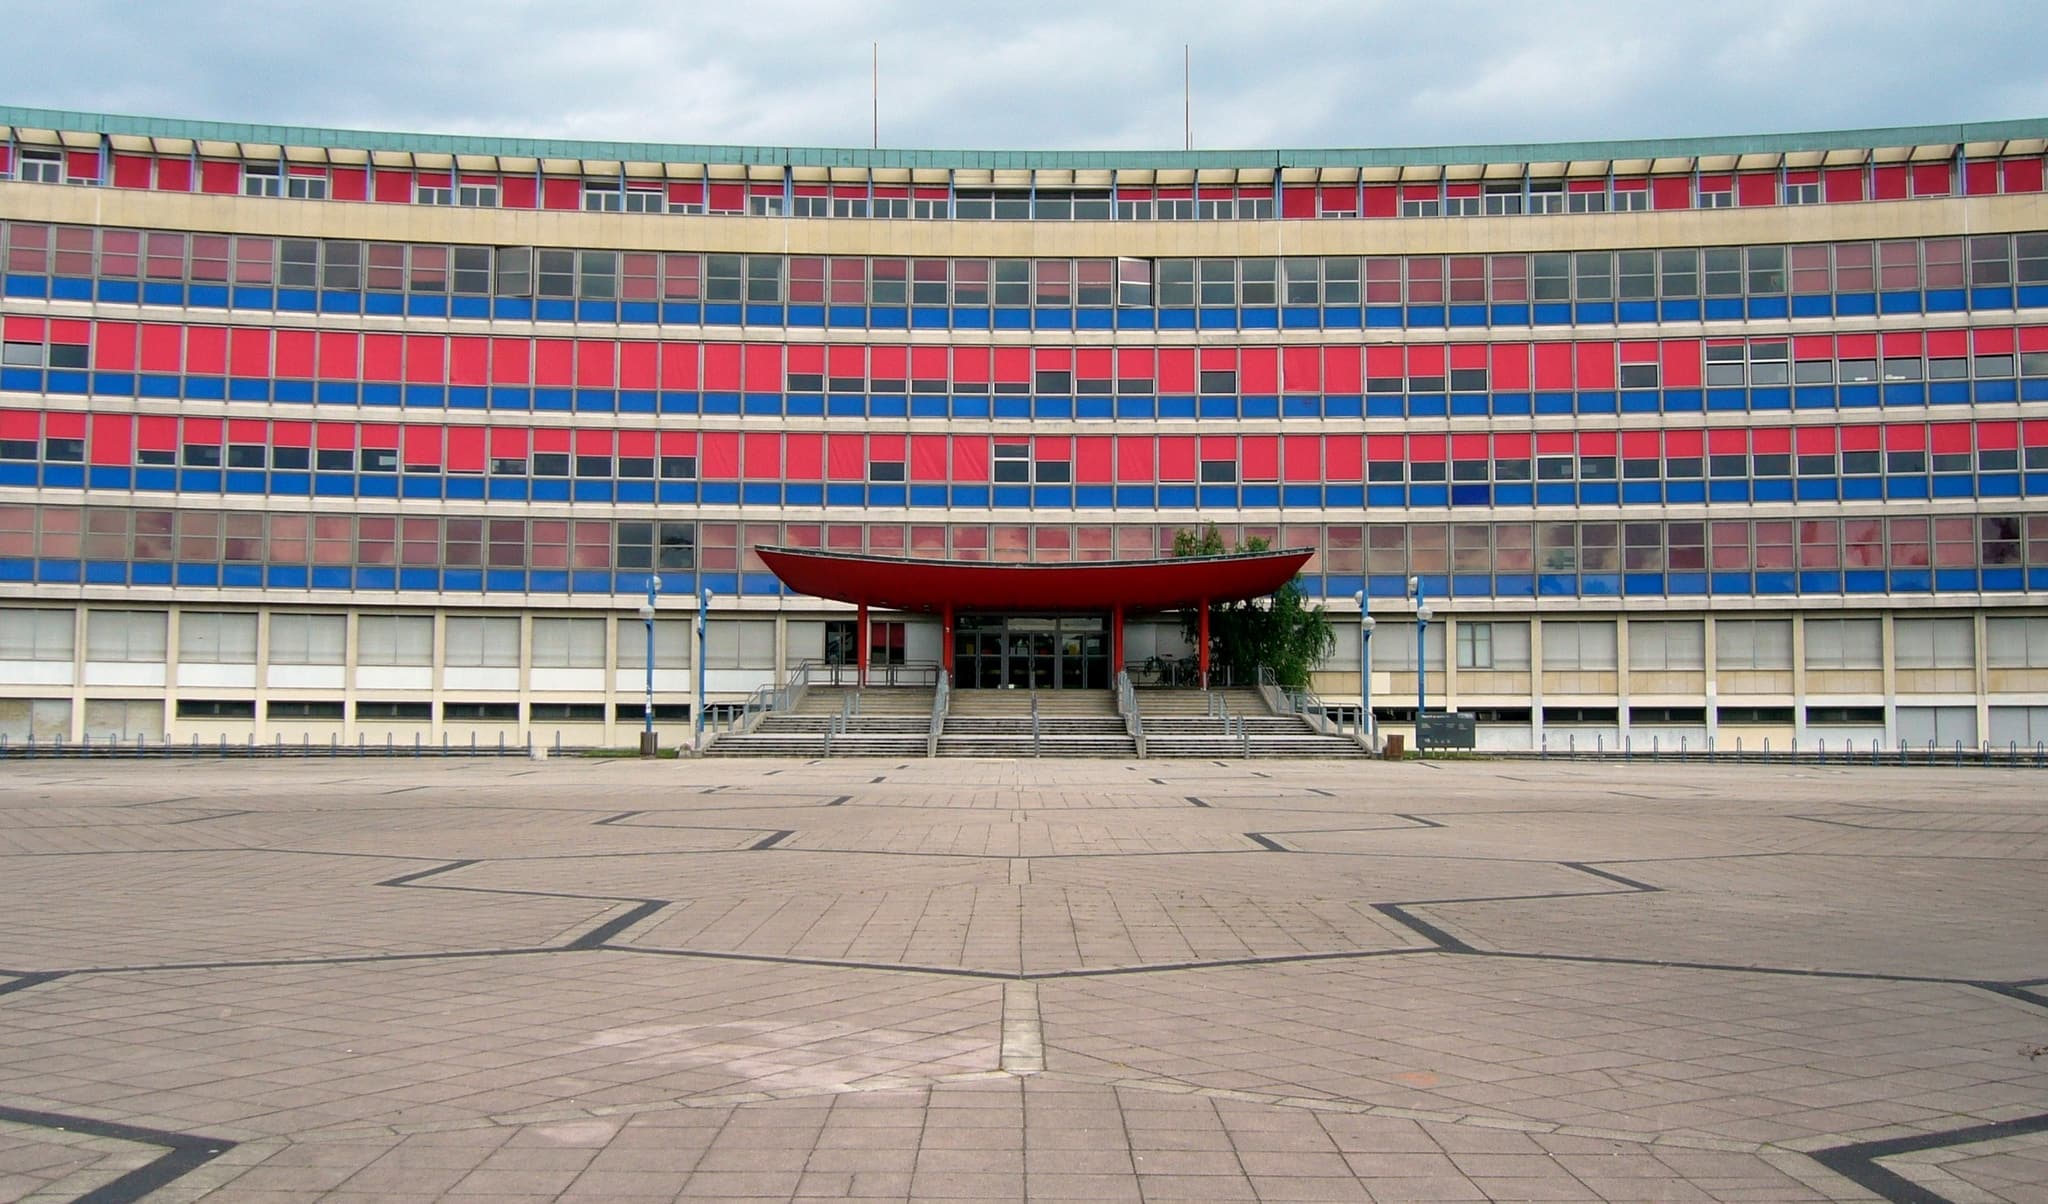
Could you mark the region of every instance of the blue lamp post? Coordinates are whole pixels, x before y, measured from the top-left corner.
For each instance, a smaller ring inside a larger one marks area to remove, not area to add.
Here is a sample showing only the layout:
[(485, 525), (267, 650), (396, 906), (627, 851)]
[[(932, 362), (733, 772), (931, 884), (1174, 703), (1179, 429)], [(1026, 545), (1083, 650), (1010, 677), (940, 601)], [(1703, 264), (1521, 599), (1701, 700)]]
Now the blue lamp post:
[(696, 701), (693, 713), (694, 727), (693, 749), (701, 752), (705, 728), (706, 690), (707, 624), (711, 601), (711, 590), (706, 587), (701, 590), (696, 620), (697, 654), (695, 659), (696, 677)]
[(1361, 677), (1361, 715), (1363, 730), (1369, 747), (1376, 746), (1375, 731), (1371, 699), (1371, 679), (1372, 667), (1370, 643), (1377, 622), (1369, 612), (1369, 601), (1365, 591), (1357, 591), (1356, 598), (1360, 611)]
[(1419, 576), (1411, 576), (1408, 580), (1409, 590), (1416, 602), (1417, 634), (1416, 665), (1417, 669), (1417, 749), (1421, 748), (1421, 732), (1422, 718), (1426, 710), (1426, 629), (1434, 613), (1427, 603), (1422, 581)]
[(649, 575), (646, 598), (639, 610), (644, 623), (646, 647), (645, 670), (644, 724), (641, 739), (640, 754), (644, 757), (655, 755), (658, 746), (654, 726), (654, 676), (655, 654), (654, 624), (656, 612), (656, 598), (660, 585), (659, 576)]

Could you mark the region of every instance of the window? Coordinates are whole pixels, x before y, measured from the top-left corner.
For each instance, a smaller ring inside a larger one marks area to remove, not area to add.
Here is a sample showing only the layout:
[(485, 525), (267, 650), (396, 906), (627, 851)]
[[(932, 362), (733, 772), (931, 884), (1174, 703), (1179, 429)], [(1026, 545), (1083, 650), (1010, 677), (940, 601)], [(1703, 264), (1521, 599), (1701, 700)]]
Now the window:
[(357, 640), (357, 664), (363, 666), (426, 666), (432, 663), (433, 639), (433, 617), (426, 615), (365, 615), (358, 619)]
[(1613, 622), (1546, 622), (1542, 630), (1544, 671), (1602, 670), (1609, 671), (1617, 669), (1617, 636)]
[(75, 627), (74, 612), (67, 609), (7, 609), (0, 609), (0, 661), (72, 661), (75, 653)]
[(166, 612), (109, 610), (91, 610), (87, 616), (87, 661), (163, 664), (166, 658), (167, 642), (167, 617)]
[(903, 461), (871, 460), (868, 466), (868, 480), (872, 483), (898, 484), (905, 481), (905, 465)]
[(1696, 207), (1703, 209), (1730, 208), (1735, 202), (1731, 183), (1710, 188), (1703, 185), (1698, 193)]
[(252, 612), (203, 612), (187, 611), (180, 615), (179, 663), (197, 663), (253, 665), (256, 660), (256, 615)]
[(1520, 182), (1510, 183), (1487, 184), (1483, 186), (1483, 208), (1486, 215), (1519, 215), (1524, 207)]
[(1436, 217), (1441, 215), (1441, 205), (1439, 200), (1433, 197), (1421, 199), (1404, 199), (1401, 203), (1401, 217)]
[(1971, 669), (1975, 667), (1974, 622), (1967, 618), (1899, 618), (1894, 621), (1894, 663), (1898, 669)]
[(993, 480), (997, 483), (1027, 484), (1030, 479), (1030, 449), (1026, 444), (999, 444), (993, 448)]
[(234, 719), (253, 720), (255, 716), (255, 704), (253, 700), (181, 699), (175, 705), (175, 716), (180, 719)]
[(285, 179), (285, 191), (287, 196), (296, 199), (325, 200), (328, 195), (329, 180), (325, 175), (307, 175), (291, 174)]
[(515, 702), (451, 702), (443, 702), (443, 719), (449, 722), (517, 722), (519, 714), (519, 704)]
[[(534, 618), (532, 635), (532, 667), (537, 668), (604, 668), (605, 620), (598, 618)], [(644, 624), (621, 624), (632, 627), (641, 635), (644, 645)], [(516, 624), (517, 619), (496, 620)]]
[(344, 716), (344, 703), (339, 700), (274, 700), (267, 702), (265, 710), (266, 718), (271, 721), (286, 720), (317, 720), (340, 721)]
[(1782, 186), (1782, 203), (1786, 205), (1807, 205), (1820, 203), (1821, 199), (1820, 183), (1816, 182), (1787, 183)]
[(430, 722), (433, 715), (433, 704), (429, 702), (395, 701), (357, 701), (355, 709), (357, 721), (399, 721)]
[[(1470, 623), (1461, 621), (1456, 624), (1458, 631), (1458, 664), (1460, 668), (1516, 672), (1527, 672), (1531, 667), (1531, 627), (1529, 623), (1518, 621), (1497, 621)], [(1467, 662), (1467, 637), (1465, 632), (1473, 629), (1471, 663)], [(1480, 653), (1484, 645), (1484, 664)], [(1477, 634), (1483, 628), (1484, 634)]]
[(59, 152), (22, 149), (20, 154), (19, 179), (23, 181), (56, 184), (63, 181), (63, 161)]
[(2048, 616), (1994, 617), (1987, 619), (1987, 658), (1989, 667), (1996, 669), (2048, 669)]
[(1237, 463), (1233, 460), (1225, 460), (1219, 461), (1205, 460), (1200, 463), (1199, 473), (1201, 484), (1234, 484), (1237, 480)]
[(1881, 667), (1881, 636), (1879, 619), (1807, 619), (1804, 624), (1805, 662), (1808, 670), (1875, 670)]
[(453, 188), (448, 186), (438, 186), (420, 185), (416, 187), (415, 203), (420, 205), (441, 206), (452, 206), (455, 202), (455, 194)]
[(1721, 670), (1748, 670), (1789, 671), (1792, 666), (1791, 621), (1787, 619), (1770, 620), (1719, 620), (1716, 625), (1716, 665)]
[(1632, 670), (1653, 671), (1696, 671), (1704, 668), (1704, 624), (1696, 620), (1634, 621), (1629, 625), (1630, 666)]
[(243, 167), (243, 195), (255, 197), (277, 197), (282, 195), (282, 173), (277, 165), (256, 165), (250, 164)]
[(519, 619), (511, 617), (474, 617), (452, 616), (446, 620), (445, 663), (448, 667), (514, 668), (519, 665)]
[(461, 207), (497, 208), (499, 202), (499, 190), (496, 185), (462, 184), (455, 189), (455, 204)]
[(583, 195), (583, 209), (592, 212), (613, 212), (662, 213), (665, 208), (665, 197), (658, 190), (642, 188), (623, 188), (616, 182), (585, 181)]
[(1528, 186), (1527, 211), (1532, 214), (1552, 214), (1564, 212), (1564, 194), (1562, 181), (1553, 180), (1542, 182), (1533, 182)]
[(340, 665), (344, 663), (346, 617), (340, 614), (315, 614), (273, 613), (270, 620), (268, 662), (274, 665)]
[[(659, 669), (687, 669), (694, 638), (694, 623), (689, 619), (667, 619), (657, 618), (654, 623), (654, 668)], [(621, 670), (644, 671), (647, 667), (647, 632), (644, 620), (620, 621), (617, 627), (617, 667)], [(536, 636), (536, 665), (539, 657), (537, 631)]]

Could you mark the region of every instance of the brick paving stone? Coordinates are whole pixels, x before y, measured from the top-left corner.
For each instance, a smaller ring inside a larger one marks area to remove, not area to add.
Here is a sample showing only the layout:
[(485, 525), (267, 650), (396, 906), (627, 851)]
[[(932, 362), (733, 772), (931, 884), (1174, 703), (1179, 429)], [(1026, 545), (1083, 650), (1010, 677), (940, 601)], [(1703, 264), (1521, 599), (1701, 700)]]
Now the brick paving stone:
[[(176, 791), (146, 762), (34, 763), (0, 805), (0, 1106), (243, 1143), (169, 1187), (169, 1198), (215, 1202), (853, 1200), (1793, 1201), (1871, 1198), (1800, 1151), (2037, 1119), (2048, 1096), (2043, 997), (2047, 966), (2048, 808), (2040, 775), (1981, 771), (1528, 763), (514, 762), (178, 763)], [(162, 1150), (0, 1115), (0, 1198), (78, 1196)], [(1938, 1199), (2042, 1203), (2048, 1142), (2034, 1127), (1997, 1140), (1919, 1149), (1881, 1164)], [(1007, 1074), (1012, 1041), (1043, 1049), (1043, 1072)]]

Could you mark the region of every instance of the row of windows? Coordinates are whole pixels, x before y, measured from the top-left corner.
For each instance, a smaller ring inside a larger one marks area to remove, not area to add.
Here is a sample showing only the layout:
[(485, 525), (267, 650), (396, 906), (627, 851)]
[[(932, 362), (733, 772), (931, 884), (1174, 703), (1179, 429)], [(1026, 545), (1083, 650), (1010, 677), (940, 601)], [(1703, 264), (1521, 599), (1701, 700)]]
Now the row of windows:
[(2048, 421), (1636, 430), (1338, 435), (1202, 435), (1042, 436), (674, 431), (282, 422), (146, 415), (0, 410), (0, 463), (107, 467), (510, 477), (563, 477), (684, 481), (705, 479), (769, 483), (858, 480), (1026, 484), (1190, 482), (1399, 482), (1745, 478), (1860, 476), (2048, 471)]
[[(439, 616), (442, 668), (605, 669), (608, 644), (620, 669), (647, 668), (647, 636), (639, 622), (612, 618), (446, 614)], [(294, 610), (271, 612), (265, 643), (255, 610), (183, 610), (177, 616), (177, 661), (181, 664), (340, 666), (348, 662), (348, 615)], [(1450, 615), (1458, 669), (1481, 671), (1617, 671), (1621, 666), (1617, 623), (1611, 619), (1544, 619), (1539, 631), (1530, 620), (1476, 619)], [(99, 607), (85, 610), (84, 660), (99, 663), (166, 663), (169, 646), (167, 612)], [(1802, 665), (1810, 671), (1877, 671), (1884, 663), (1884, 623), (1879, 617), (1802, 617)], [(1975, 669), (1978, 659), (1973, 618), (1898, 616), (1891, 623), (1892, 666), (1899, 669)], [(1714, 666), (1722, 672), (1789, 672), (1795, 665), (1794, 618), (1719, 618), (1713, 626)], [(76, 613), (70, 609), (0, 607), (0, 662), (72, 662), (80, 653)], [(1633, 619), (1627, 621), (1627, 668), (1638, 672), (1703, 671), (1707, 666), (1707, 625), (1702, 619)], [(436, 615), (372, 613), (359, 616), (353, 646), (358, 666), (435, 666)], [(1991, 616), (1985, 617), (1985, 666), (1995, 669), (2048, 669), (2048, 616)], [(773, 620), (727, 620), (706, 644), (709, 668), (755, 667), (773, 663)], [(1396, 671), (1415, 669), (1413, 625), (1394, 613), (1376, 638), (1375, 668)], [(690, 665), (690, 621), (665, 618), (654, 625), (654, 667), (680, 669)], [(340, 718), (339, 703), (295, 701), (280, 718)], [(827, 646), (853, 638), (850, 622), (799, 623), (803, 643), (822, 625)], [(1448, 640), (1440, 623), (1423, 636), (1425, 664), (1441, 669)], [(457, 718), (516, 717), (516, 704), (466, 703)], [(895, 643), (876, 648), (901, 663), (903, 624), (891, 624)], [(514, 707), (506, 716), (487, 716), (473, 707)]]
[[(774, 595), (781, 590), (754, 550), (779, 545), (975, 561), (1055, 563), (1155, 557), (1168, 554), (1178, 528), (1170, 525), (858, 524), (558, 520), (0, 506), (0, 579), (241, 587), (636, 592), (649, 570), (663, 574), (665, 588), (683, 587), (691, 575), (714, 592)], [(1309, 591), (1335, 597), (1363, 588), (1377, 596), (1402, 596), (1409, 575), (1424, 577), (1433, 596), (1924, 592), (1931, 589), (2048, 590), (2048, 515), (1984, 514), (1751, 520), (1237, 525), (1231, 534), (1317, 551), (1307, 570)]]
[(11, 173), (28, 182), (94, 185), (107, 176), (115, 187), (310, 199), (606, 211), (984, 220), (1245, 220), (1318, 218), (1479, 216), (1773, 206), (2042, 191), (2043, 163), (2037, 156), (1984, 159), (1639, 176), (1613, 175), (1392, 183), (1208, 185), (1197, 188), (1144, 185), (1013, 187), (796, 182), (786, 170), (779, 180), (727, 183), (620, 176), (605, 178), (347, 167), (110, 153), (104, 166), (99, 152), (0, 145), (0, 179)]
[(237, 400), (272, 400), (290, 382), (570, 389), (592, 392), (836, 395), (982, 394), (1084, 397), (1339, 395), (1686, 389), (2048, 378), (2048, 326), (2002, 326), (1743, 338), (1302, 344), (1260, 347), (1113, 347), (782, 343), (575, 339), (47, 319), (23, 315), (5, 317), (0, 352), (0, 389), (161, 396), (170, 379), (189, 374), (185, 395), (220, 399), (226, 391), (217, 378), (235, 377)]
[(379, 294), (851, 308), (881, 307), (1087, 309), (1114, 308), (1430, 307), (1813, 297), (1997, 289), (2048, 284), (2048, 233), (1835, 243), (1530, 254), (1209, 259), (966, 259), (749, 255), (327, 241), (8, 222), (1, 263), (7, 276), (210, 286), (240, 290), (234, 303), (268, 309), (282, 304), (270, 289)]

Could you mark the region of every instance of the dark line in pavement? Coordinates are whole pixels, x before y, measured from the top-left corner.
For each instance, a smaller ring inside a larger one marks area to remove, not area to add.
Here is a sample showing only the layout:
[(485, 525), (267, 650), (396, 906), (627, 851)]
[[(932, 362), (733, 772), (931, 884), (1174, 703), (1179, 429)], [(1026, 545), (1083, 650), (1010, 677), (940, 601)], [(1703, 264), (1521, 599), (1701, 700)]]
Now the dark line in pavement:
[(465, 859), (445, 863), (425, 870), (418, 871), (376, 883), (379, 887), (402, 887), (428, 878), (462, 869), (479, 863), (476, 859)]
[(1245, 837), (1268, 851), (1281, 852), (1291, 852), (1287, 847), (1261, 833), (1253, 832), (1244, 833)]
[(882, 776), (877, 776), (870, 779), (870, 784), (880, 784), (886, 782), (886, 775)]
[(658, 948), (636, 945), (609, 945), (606, 951), (674, 957), (695, 958), (765, 964), (905, 973), (916, 973), (1012, 982), (1022, 977), (1015, 972), (909, 964), (895, 964), (716, 951)]
[(850, 795), (840, 795), (825, 803), (824, 806), (831, 807), (841, 806), (848, 802), (853, 797)]
[(1664, 888), (1637, 881), (1611, 872), (1595, 868), (1587, 863), (1571, 861), (1562, 861), (1557, 863), (1571, 869), (1628, 887), (1639, 893), (1661, 893)]
[(1878, 1164), (1879, 1160), (1925, 1150), (1957, 1147), (2048, 1131), (2048, 1113), (1957, 1130), (1833, 1147), (1809, 1152), (1808, 1156), (1828, 1169), (1895, 1204), (1953, 1204), (1948, 1199)]
[(1417, 814), (1405, 813), (1391, 813), (1402, 819), (1407, 820), (1423, 828), (1443, 828), (1448, 826), (1444, 823), (1429, 819)]
[(749, 850), (758, 851), (770, 849), (795, 834), (795, 830), (779, 830), (768, 835), (750, 846)]
[(72, 1204), (130, 1204), (160, 1189), (237, 1145), (235, 1141), (120, 1124), (72, 1115), (27, 1110), (0, 1106), (0, 1120), (33, 1128), (82, 1133), (91, 1136), (162, 1148), (167, 1152), (148, 1163), (75, 1198)]
[(1196, 796), (1186, 796), (1187, 802), (1196, 807), (1206, 809), (1211, 807), (1211, 804)]
[(11, 977), (12, 981), (0, 982), (0, 996), (28, 989), (64, 977), (65, 973), (61, 971), (0, 971)]
[(1393, 903), (1377, 903), (1371, 905), (1374, 910), (1436, 945), (1443, 952), (1465, 954), (1479, 952), (1471, 946), (1440, 928), (1408, 913), (1402, 905)]
[(633, 810), (618, 813), (595, 821), (593, 826), (601, 826), (614, 825), (631, 818), (646, 813), (639, 810)]
[(1049, 971), (1025, 974), (1023, 978), (1033, 981), (1106, 977), (1223, 968), (1232, 968), (1350, 960), (1437, 953), (1443, 951), (1433, 947), (1410, 947), (1403, 948), (1257, 956), (1218, 960)]
[(1319, 788), (1307, 788), (1307, 792), (1327, 798), (1336, 798), (1337, 796), (1332, 792)]
[(668, 906), (668, 902), (661, 900), (644, 900), (629, 912), (591, 930), (570, 943), (566, 948), (577, 951), (586, 951), (602, 946), (624, 931)]

